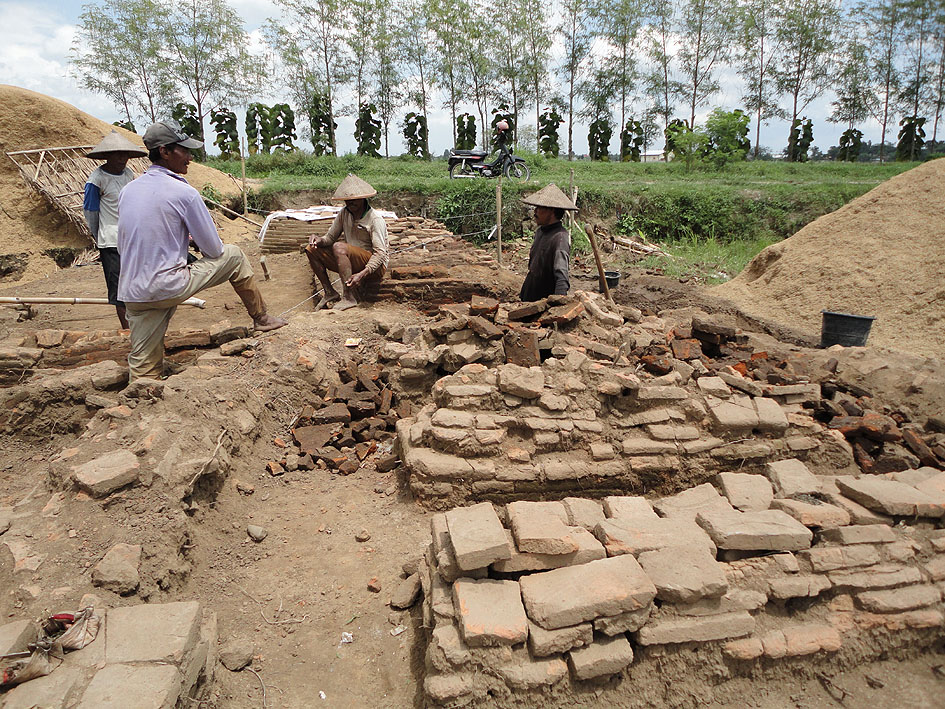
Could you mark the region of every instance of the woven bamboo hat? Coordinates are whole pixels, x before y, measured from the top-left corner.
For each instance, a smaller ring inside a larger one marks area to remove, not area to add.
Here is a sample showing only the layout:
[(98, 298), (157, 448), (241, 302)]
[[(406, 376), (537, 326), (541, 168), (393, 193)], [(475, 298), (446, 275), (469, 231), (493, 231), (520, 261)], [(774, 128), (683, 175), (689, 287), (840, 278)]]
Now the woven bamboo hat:
[(135, 157), (142, 157), (147, 155), (147, 151), (131, 142), (127, 139), (119, 135), (117, 131), (113, 130), (108, 134), (85, 156), (95, 159), (107, 159), (109, 154), (117, 152), (128, 153)]
[(349, 173), (344, 179), (335, 191), (332, 197), (333, 200), (342, 200), (365, 199), (373, 196), (377, 194), (376, 190), (367, 182), (353, 174)]
[(574, 204), (556, 184), (552, 183), (540, 190), (522, 199), (525, 204), (544, 207), (562, 209), (576, 212), (578, 208)]

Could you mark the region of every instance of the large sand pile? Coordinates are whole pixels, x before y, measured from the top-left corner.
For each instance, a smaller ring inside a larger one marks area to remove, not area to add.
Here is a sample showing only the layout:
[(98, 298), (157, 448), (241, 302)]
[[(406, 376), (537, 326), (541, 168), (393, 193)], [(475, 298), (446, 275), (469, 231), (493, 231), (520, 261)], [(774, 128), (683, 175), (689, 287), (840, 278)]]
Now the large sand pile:
[(819, 218), (788, 239), (765, 249), (734, 279), (713, 289), (716, 294), (734, 301), (747, 313), (819, 333), (822, 309), (876, 317), (868, 343), (945, 359), (945, 158), (929, 162), (893, 178), (829, 215)]
[[(0, 158), (0, 254), (28, 254), (28, 267), (19, 280), (31, 280), (47, 275), (56, 269), (55, 261), (41, 253), (47, 249), (59, 247), (84, 247), (89, 245), (87, 240), (43, 198), (26, 185), (13, 162), (3, 154)], [(18, 87), (0, 84), (0, 153), (38, 148), (96, 144), (113, 126), (57, 99)], [(191, 164), (187, 178), (198, 190), (210, 183), (223, 194), (239, 191), (232, 178), (218, 171), (201, 165)], [(136, 144), (142, 144), (139, 136), (117, 129)]]

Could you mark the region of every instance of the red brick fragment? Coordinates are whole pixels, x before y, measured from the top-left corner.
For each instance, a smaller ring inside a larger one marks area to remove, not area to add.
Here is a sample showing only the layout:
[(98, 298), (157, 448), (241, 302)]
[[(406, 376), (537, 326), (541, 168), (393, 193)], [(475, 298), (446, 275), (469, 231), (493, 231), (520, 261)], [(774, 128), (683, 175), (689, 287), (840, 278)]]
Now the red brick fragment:
[(497, 311), (499, 304), (498, 300), (492, 298), (476, 295), (472, 295), (469, 306), (469, 314), (473, 316), (491, 315)]
[(702, 357), (702, 351), (700, 342), (696, 339), (675, 339), (670, 342), (670, 346), (674, 357), (681, 360), (690, 360)]
[(534, 330), (519, 327), (506, 331), (503, 341), (507, 363), (526, 367), (539, 366), (541, 362), (540, 358), (538, 333)]
[(580, 317), (585, 311), (585, 307), (581, 301), (577, 300), (576, 301), (551, 308), (539, 318), (539, 322), (544, 325), (553, 324), (563, 324), (568, 323)]
[(937, 457), (921, 437), (913, 430), (906, 429), (902, 431), (903, 439), (904, 444), (919, 458), (922, 465), (926, 466), (937, 467), (938, 463)]

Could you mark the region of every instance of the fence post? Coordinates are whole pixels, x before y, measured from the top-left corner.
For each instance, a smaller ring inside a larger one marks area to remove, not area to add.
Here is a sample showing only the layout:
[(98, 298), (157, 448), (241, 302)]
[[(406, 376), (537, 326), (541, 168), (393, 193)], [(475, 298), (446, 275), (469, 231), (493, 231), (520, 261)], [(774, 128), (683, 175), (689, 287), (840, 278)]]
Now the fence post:
[[(570, 178), (568, 195), (576, 205), (574, 169), (570, 167)], [(569, 210), (569, 234), (571, 234), (573, 240), (573, 231), (576, 223), (575, 220), (575, 212)]]
[(497, 259), (498, 265), (501, 269), (502, 263), (502, 177), (500, 174), (496, 189), (496, 222), (497, 244)]
[(241, 156), (242, 185), (243, 207), (243, 213), (245, 216), (248, 212), (248, 201), (246, 181), (245, 156), (245, 141), (242, 137), (240, 140)]

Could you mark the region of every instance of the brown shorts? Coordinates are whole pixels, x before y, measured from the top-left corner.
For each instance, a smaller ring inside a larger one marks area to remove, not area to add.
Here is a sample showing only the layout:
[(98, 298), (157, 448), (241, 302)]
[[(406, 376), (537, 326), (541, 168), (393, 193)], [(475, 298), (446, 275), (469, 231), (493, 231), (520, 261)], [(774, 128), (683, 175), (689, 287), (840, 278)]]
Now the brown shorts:
[[(327, 270), (338, 272), (338, 266), (336, 257), (331, 247), (306, 246), (305, 252), (313, 269), (317, 263), (323, 265)], [(371, 252), (348, 243), (348, 255), (352, 269), (352, 274), (356, 274), (363, 270), (372, 256)], [(367, 279), (380, 281), (385, 273), (385, 269), (382, 265), (378, 270), (371, 274)]]

